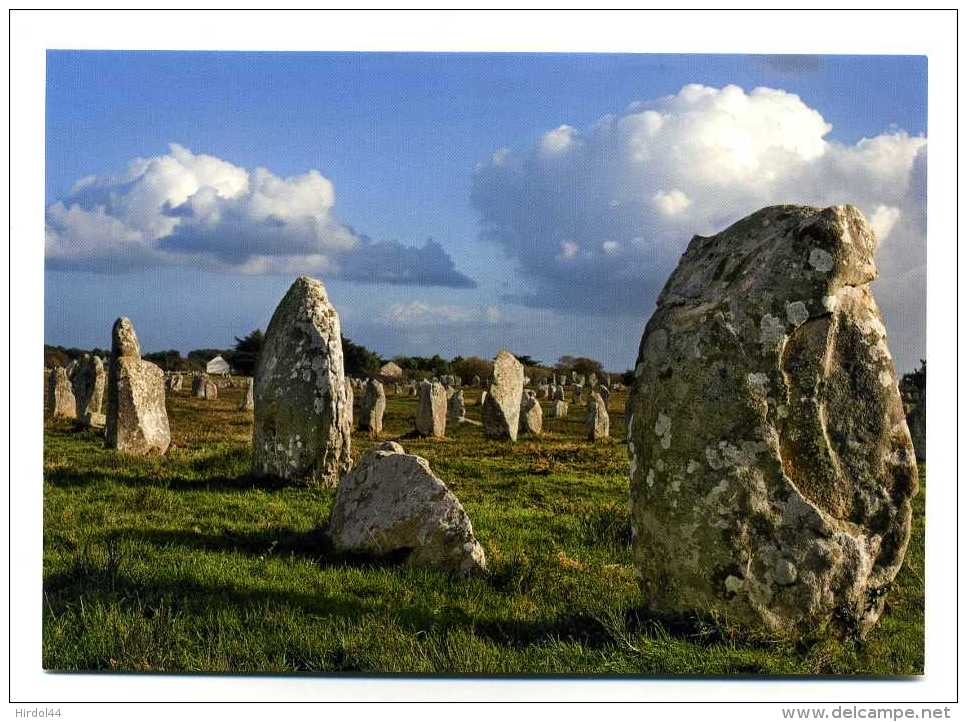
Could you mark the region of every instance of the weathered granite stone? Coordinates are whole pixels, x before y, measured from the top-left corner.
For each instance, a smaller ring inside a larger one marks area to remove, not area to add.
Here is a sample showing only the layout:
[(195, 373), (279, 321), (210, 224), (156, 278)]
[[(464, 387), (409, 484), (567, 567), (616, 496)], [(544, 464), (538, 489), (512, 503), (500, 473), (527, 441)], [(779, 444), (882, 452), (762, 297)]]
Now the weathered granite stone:
[(584, 386), (579, 384), (575, 384), (572, 389), (572, 402), (576, 405), (580, 404), (584, 402), (583, 396), (584, 390)]
[(415, 422), (417, 432), (424, 436), (441, 438), (445, 436), (447, 412), (447, 403), (446, 394), (443, 386), (437, 382), (424, 381), (420, 383), (418, 409)]
[(368, 431), (372, 439), (377, 438), (382, 431), (383, 425), (383, 417), (386, 406), (386, 400), (385, 391), (382, 383), (375, 379), (369, 379), (366, 385), (364, 395), (361, 402), (359, 425), (359, 431)]
[(218, 385), (209, 377), (207, 373), (200, 373), (193, 376), (192, 385), (192, 395), (196, 398), (211, 400), (217, 399), (218, 395)]
[(448, 401), (447, 414), (448, 423), (454, 422), (455, 423), (465, 419), (466, 413), (466, 408), (463, 390), (459, 390), (452, 395)]
[(627, 404), (635, 560), (646, 600), (653, 609), (666, 612), (712, 613), (741, 626), (792, 636), (824, 628), (861, 636), (875, 624), (883, 609), (886, 592), (903, 561), (910, 533), (912, 499), (918, 488), (917, 470), (884, 327), (868, 284), (876, 278), (874, 234), (860, 212), (848, 205), (826, 209), (779, 206), (763, 209), (712, 237), (695, 237), (662, 292), (642, 338), (632, 391)]
[(567, 418), (569, 408), (567, 402), (561, 400), (557, 400), (552, 403), (549, 409), (549, 417), (556, 418)]
[(239, 406), (239, 411), (254, 411), (254, 377), (248, 377), (245, 382), (245, 392), (242, 396)]
[(78, 361), (71, 379), (74, 396), (76, 400), (77, 418), (84, 424), (90, 426), (96, 425), (91, 421), (99, 421), (104, 411), (103, 406), (104, 391), (107, 381), (107, 374), (102, 360), (94, 355), (86, 354)]
[(396, 442), (383, 442), (368, 450), (357, 466), (340, 481), (327, 531), (335, 549), (379, 556), (405, 551), (407, 565), (439, 567), (463, 576), (486, 573), (487, 569), (484, 551), (474, 535), (471, 522), (459, 501), (441, 480), (432, 472), (427, 461), (419, 456), (408, 454)]
[(183, 384), (183, 375), (175, 373), (168, 377), (166, 384), (168, 390), (173, 392), (182, 390)]
[(356, 403), (354, 390), (356, 385), (353, 379), (345, 377), (346, 404), (347, 416), (350, 429), (353, 428), (355, 412), (355, 405)]
[(604, 438), (608, 438), (610, 434), (610, 422), (606, 404), (600, 394), (592, 392), (588, 400), (588, 406), (585, 420), (586, 434), (589, 441), (596, 441)]
[(77, 405), (75, 395), (65, 367), (58, 366), (53, 369), (48, 378), (48, 382), (45, 415), (49, 418), (56, 418), (77, 419)]
[(484, 433), (491, 438), (517, 440), (524, 374), (522, 364), (509, 352), (502, 350), (497, 355), (494, 362), (493, 382), (481, 409)]
[(351, 402), (346, 392), (339, 316), (328, 299), (324, 285), (320, 281), (304, 276), (295, 281), (279, 304), (268, 326), (257, 364), (254, 389), (255, 409), (253, 440), (253, 468), (256, 473), (333, 486), (351, 465)]
[(608, 387), (604, 384), (600, 384), (597, 389), (598, 394), (603, 398), (606, 404), (610, 397), (610, 391)]
[(112, 330), (112, 351), (108, 371), (105, 428), (106, 446), (130, 454), (164, 454), (170, 445), (171, 437), (165, 402), (164, 375), (161, 368), (140, 358), (140, 347), (133, 325), (128, 318), (118, 318)]
[(528, 433), (535, 436), (541, 436), (543, 429), (543, 414), (541, 406), (533, 391), (527, 391), (521, 402), (520, 411), (519, 432), (524, 433)]

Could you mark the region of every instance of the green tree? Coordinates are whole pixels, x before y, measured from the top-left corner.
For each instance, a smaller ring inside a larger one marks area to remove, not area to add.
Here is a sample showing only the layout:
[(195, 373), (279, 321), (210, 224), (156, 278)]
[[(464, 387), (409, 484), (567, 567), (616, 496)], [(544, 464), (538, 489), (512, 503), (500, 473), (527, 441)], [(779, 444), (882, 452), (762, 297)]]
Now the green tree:
[(188, 361), (182, 357), (178, 350), (171, 349), (171, 350), (148, 353), (143, 355), (144, 359), (158, 366), (165, 371), (177, 371), (186, 370), (189, 366)]
[(235, 337), (235, 349), (231, 363), (234, 369), (239, 373), (248, 376), (254, 376), (258, 358), (264, 342), (264, 336), (261, 329), (255, 329), (243, 338)]
[(559, 370), (572, 371), (585, 376), (591, 373), (595, 374), (599, 377), (604, 373), (602, 364), (594, 359), (583, 357), (577, 357), (566, 355), (560, 357), (556, 366)]
[(455, 374), (460, 376), (464, 384), (469, 384), (475, 375), (483, 379), (491, 378), (493, 374), (493, 362), (474, 356), (465, 358), (461, 357), (456, 357), (450, 363), (451, 371)]
[(353, 343), (349, 338), (341, 336), (343, 354), (344, 370), (347, 375), (358, 376), (377, 373), (383, 361), (379, 355), (362, 345)]

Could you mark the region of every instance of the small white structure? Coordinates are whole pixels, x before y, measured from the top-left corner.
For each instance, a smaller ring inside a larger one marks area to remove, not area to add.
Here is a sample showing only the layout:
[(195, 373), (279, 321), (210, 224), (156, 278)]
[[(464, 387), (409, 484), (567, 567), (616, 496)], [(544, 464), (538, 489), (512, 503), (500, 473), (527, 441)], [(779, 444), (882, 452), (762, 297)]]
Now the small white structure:
[(225, 375), (230, 374), (231, 368), (227, 361), (220, 355), (218, 355), (209, 361), (206, 366), (206, 372), (209, 374), (216, 374)]

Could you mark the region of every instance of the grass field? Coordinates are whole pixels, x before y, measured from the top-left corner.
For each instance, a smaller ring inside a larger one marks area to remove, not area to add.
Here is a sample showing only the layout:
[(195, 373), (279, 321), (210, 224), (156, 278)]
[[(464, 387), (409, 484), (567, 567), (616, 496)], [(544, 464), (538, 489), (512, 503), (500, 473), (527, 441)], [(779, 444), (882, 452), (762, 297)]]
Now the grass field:
[[(573, 405), (568, 420), (545, 419), (545, 437), (511, 444), (487, 441), (478, 427), (450, 427), (446, 441), (403, 438), (413, 427), (416, 398), (389, 395), (383, 438), (400, 440), (406, 450), (425, 457), (466, 507), (492, 570), (489, 578), (460, 581), (435, 571), (334, 555), (318, 530), (327, 520), (335, 492), (269, 482), (249, 477), (252, 413), (236, 411), (241, 389), (222, 389), (218, 401), (195, 400), (186, 391), (167, 397), (174, 447), (164, 458), (131, 458), (105, 450), (100, 437), (59, 422), (45, 427), (43, 661), (48, 670), (274, 673), (292, 672), (485, 674), (676, 675), (922, 675), (924, 655), (923, 518), (925, 484), (915, 503), (916, 525), (907, 560), (891, 591), (883, 620), (864, 642), (809, 639), (796, 644), (734, 639), (727, 630), (697, 623), (663, 623), (644, 613), (631, 564), (623, 394), (610, 401), (612, 442), (591, 446), (581, 435), (584, 409)], [(478, 390), (467, 390), (468, 416), (479, 420)], [(354, 459), (372, 443), (365, 435), (354, 434)]]

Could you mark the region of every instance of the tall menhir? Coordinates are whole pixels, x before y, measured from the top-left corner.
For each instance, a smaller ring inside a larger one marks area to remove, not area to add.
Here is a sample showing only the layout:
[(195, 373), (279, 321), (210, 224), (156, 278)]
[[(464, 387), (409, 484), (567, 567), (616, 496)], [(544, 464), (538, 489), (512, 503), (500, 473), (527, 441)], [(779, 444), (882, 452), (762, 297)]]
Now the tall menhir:
[(627, 408), (635, 559), (647, 605), (662, 613), (708, 613), (735, 625), (792, 637), (826, 628), (848, 636), (863, 636), (882, 614), (887, 590), (902, 565), (911, 530), (911, 500), (918, 490), (918, 472), (884, 325), (868, 284), (876, 278), (874, 233), (859, 211), (850, 206), (825, 208), (778, 206), (762, 209), (712, 237), (695, 237), (663, 290), (643, 335)]
[(351, 402), (346, 392), (339, 318), (320, 281), (304, 276), (295, 281), (279, 304), (268, 326), (256, 368), (254, 390), (253, 470), (257, 474), (328, 486), (333, 486), (350, 467)]

